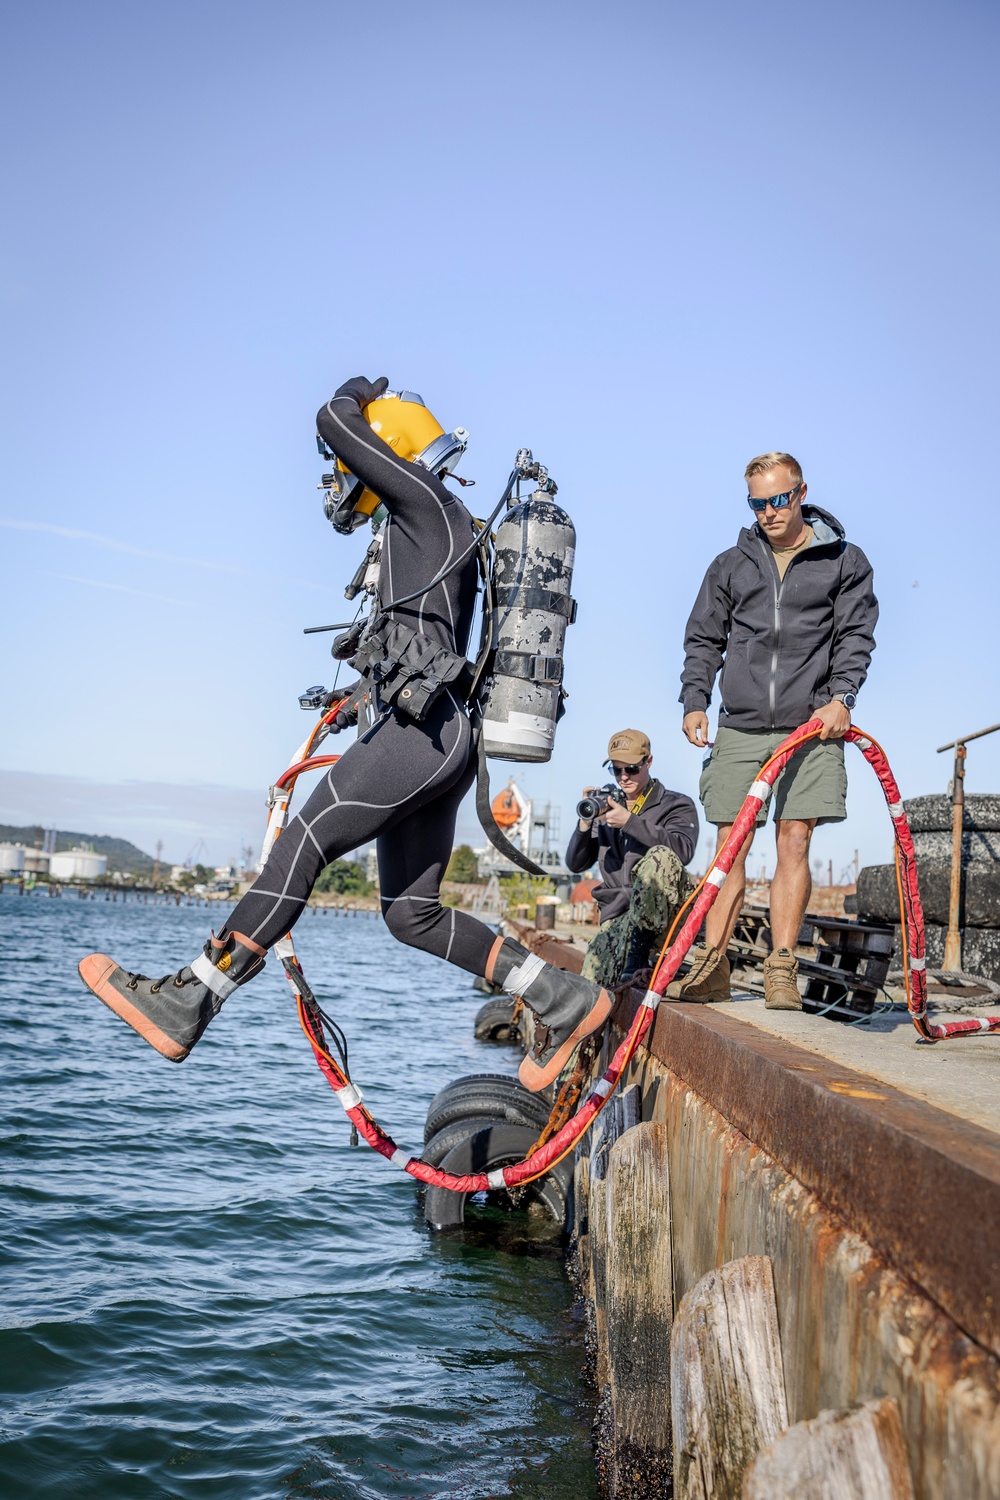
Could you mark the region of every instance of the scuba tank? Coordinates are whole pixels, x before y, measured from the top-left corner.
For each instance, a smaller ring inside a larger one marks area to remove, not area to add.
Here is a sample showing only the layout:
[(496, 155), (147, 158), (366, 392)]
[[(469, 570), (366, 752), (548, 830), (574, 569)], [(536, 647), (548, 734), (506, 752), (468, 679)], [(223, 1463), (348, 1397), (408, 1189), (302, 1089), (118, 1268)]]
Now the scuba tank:
[(544, 762), (551, 758), (557, 721), (563, 713), (563, 647), (566, 627), (576, 619), (576, 604), (570, 595), (576, 535), (570, 516), (553, 501), (557, 488), (542, 465), (532, 462), (530, 451), (520, 450), (515, 471), (519, 477), (537, 480), (538, 488), (524, 500), (517, 500), (497, 526), (492, 573), (493, 602), (490, 677), (482, 703), (482, 735), (486, 757), (511, 761)]
[[(545, 762), (551, 758), (556, 725), (563, 712), (563, 649), (566, 627), (576, 619), (576, 603), (570, 596), (576, 537), (570, 516), (554, 502), (557, 486), (527, 448), (520, 450), (503, 495), (470, 548), (413, 593), (385, 602), (377, 598), (382, 533), (377, 534), (345, 594), (350, 600), (363, 590), (372, 600), (372, 612), (354, 623), (333, 644), (332, 655), (346, 661), (377, 683), (379, 701), (413, 718), (421, 720), (439, 690), (451, 682), (461, 685), (480, 724), (480, 752), (490, 758), (522, 762)], [(485, 589), (482, 644), (475, 665), (439, 646), (402, 621), (392, 622), (389, 612), (426, 592), (465, 560), (473, 549), (478, 550)], [(526, 499), (519, 498), (522, 480), (534, 481), (537, 487)], [(504, 506), (506, 510), (490, 548), (490, 527)], [(299, 701), (310, 707), (316, 695), (312, 690)], [(310, 627), (308, 633), (344, 626)]]

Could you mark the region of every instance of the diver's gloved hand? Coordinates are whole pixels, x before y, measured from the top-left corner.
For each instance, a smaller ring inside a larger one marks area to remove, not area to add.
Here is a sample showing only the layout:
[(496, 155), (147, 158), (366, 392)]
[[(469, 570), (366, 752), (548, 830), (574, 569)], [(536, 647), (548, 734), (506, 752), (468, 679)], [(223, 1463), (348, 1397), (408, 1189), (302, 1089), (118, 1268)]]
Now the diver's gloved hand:
[(371, 402), (383, 394), (388, 387), (388, 378), (383, 376), (372, 382), (361, 376), (357, 376), (347, 381), (336, 390), (334, 399), (341, 397), (348, 397), (356, 401), (362, 410)]
[[(357, 724), (359, 704), (355, 704), (352, 708), (339, 711), (328, 727), (330, 733), (338, 733)], [(346, 696), (349, 700), (360, 685), (359, 681), (338, 693), (334, 699)]]

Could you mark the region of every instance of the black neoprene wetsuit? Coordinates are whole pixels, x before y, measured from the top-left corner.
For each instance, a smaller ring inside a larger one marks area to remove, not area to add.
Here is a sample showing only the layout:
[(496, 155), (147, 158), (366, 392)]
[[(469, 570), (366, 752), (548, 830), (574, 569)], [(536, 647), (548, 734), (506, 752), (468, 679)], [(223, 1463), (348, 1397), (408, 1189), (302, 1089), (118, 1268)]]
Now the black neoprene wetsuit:
[[(475, 777), (470, 725), (461, 698), (445, 688), (419, 723), (392, 708), (381, 713), (328, 771), (275, 843), (261, 873), (226, 925), (264, 947), (270, 947), (297, 921), (324, 866), (376, 837), (382, 909), (388, 928), (399, 940), (440, 956), (475, 974), (483, 975), (496, 935), (481, 922), (440, 902), (440, 883), (450, 856), (459, 805)], [(350, 471), (382, 500), (388, 512), (379, 578), (379, 601), (383, 605), (421, 588), (470, 545), (474, 532), (470, 513), (441, 480), (422, 467), (400, 459), (368, 425), (361, 408), (368, 382), (350, 381), (317, 415), (319, 434)], [(389, 614), (460, 655), (467, 650), (476, 597), (477, 565), (475, 554), (433, 588)]]

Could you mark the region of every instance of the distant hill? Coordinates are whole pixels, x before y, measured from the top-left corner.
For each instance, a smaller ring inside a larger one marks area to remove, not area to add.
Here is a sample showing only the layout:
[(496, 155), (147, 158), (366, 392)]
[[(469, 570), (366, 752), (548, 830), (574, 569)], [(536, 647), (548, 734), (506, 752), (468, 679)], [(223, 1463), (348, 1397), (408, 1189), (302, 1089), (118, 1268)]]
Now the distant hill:
[[(57, 831), (55, 848), (58, 853), (80, 845), (92, 846), (97, 853), (108, 857), (108, 873), (127, 872), (140, 876), (152, 876), (155, 860), (129, 841), (119, 838), (67, 831)], [(46, 831), (40, 826), (18, 827), (0, 824), (0, 843), (22, 844), (28, 847), (42, 846)]]

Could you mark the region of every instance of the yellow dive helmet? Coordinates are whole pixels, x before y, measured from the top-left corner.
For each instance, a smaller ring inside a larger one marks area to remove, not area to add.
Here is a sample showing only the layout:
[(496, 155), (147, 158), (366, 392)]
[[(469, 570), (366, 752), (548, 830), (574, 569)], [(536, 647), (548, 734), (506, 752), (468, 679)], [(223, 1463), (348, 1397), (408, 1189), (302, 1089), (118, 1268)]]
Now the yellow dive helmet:
[[(417, 393), (410, 391), (386, 391), (364, 408), (364, 415), (370, 426), (401, 459), (417, 463), (439, 476), (453, 471), (466, 449), (469, 434), (462, 426), (447, 434)], [(366, 487), (337, 459), (332, 473), (323, 477), (325, 515), (339, 532), (348, 534), (369, 519), (381, 502), (380, 497)]]

